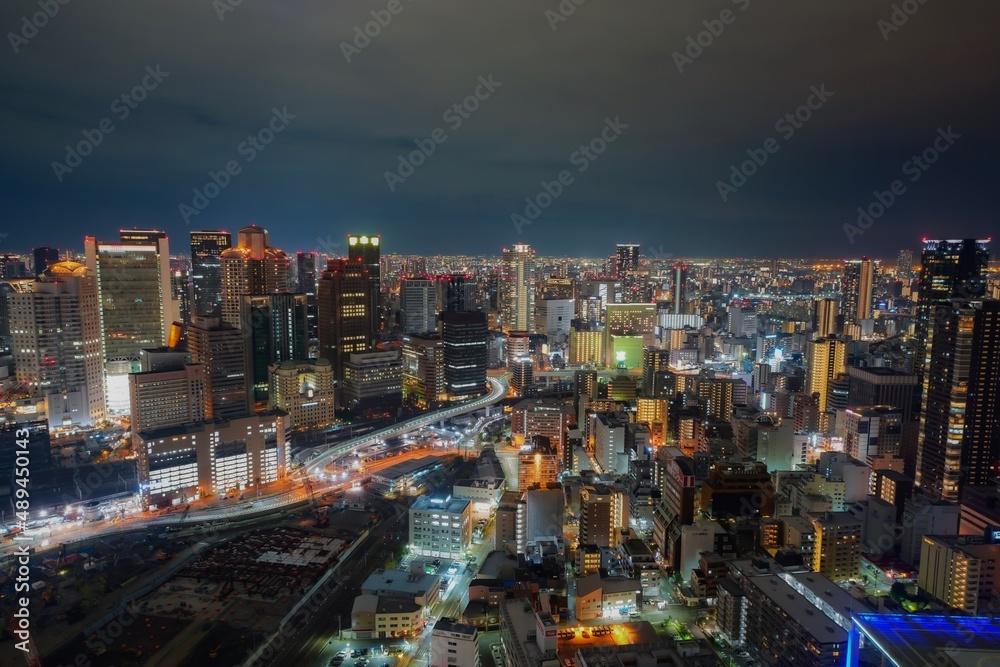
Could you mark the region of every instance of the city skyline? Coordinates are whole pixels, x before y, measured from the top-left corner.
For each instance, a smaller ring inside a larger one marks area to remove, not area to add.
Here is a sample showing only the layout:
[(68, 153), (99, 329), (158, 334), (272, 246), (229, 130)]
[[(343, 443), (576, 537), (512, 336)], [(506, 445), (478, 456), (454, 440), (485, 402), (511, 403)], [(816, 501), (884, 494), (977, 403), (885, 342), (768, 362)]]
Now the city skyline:
[[(232, 3), (129, 9), (98, 1), (87, 13), (65, 6), (41, 28), (21, 22), (38, 8), (23, 2), (5, 12), (11, 63), (0, 76), (13, 104), (4, 108), (3, 192), (9, 219), (2, 248), (30, 247), (32, 230), (44, 226), (58, 237), (82, 228), (102, 239), (138, 221), (176, 235), (189, 229), (238, 228), (251, 223), (287, 229), (283, 246), (310, 250), (331, 233), (338, 244), (341, 230), (375, 228), (420, 253), (494, 252), (512, 239), (571, 255), (613, 244), (624, 226), (634, 241), (681, 256), (753, 254), (760, 256), (894, 256), (900, 237), (987, 236), (996, 222), (990, 193), (996, 177), (995, 70), (983, 66), (998, 54), (990, 29), (1000, 17), (993, 3), (919, 4), (919, 12), (894, 18), (891, 5), (840, 3), (835, 21), (814, 7), (778, 8), (742, 0), (706, 5), (641, 2), (624, 12), (582, 4), (566, 16), (558, 9), (523, 2), (485, 9), (455, 2), (410, 5), (363, 36), (376, 8), (353, 3), (297, 10)], [(592, 160), (578, 149), (603, 136), (607, 148)], [(873, 211), (871, 224), (855, 232), (860, 208)], [(935, 161), (924, 172), (911, 158), (925, 153)], [(88, 139), (94, 139), (77, 161), (68, 151)], [(518, 49), (506, 47), (511, 29), (519, 35)], [(433, 154), (409, 160), (421, 144)], [(542, 206), (533, 220), (527, 198)], [(777, 152), (760, 153), (770, 137)], [(105, 38), (89, 43), (96, 25)]]

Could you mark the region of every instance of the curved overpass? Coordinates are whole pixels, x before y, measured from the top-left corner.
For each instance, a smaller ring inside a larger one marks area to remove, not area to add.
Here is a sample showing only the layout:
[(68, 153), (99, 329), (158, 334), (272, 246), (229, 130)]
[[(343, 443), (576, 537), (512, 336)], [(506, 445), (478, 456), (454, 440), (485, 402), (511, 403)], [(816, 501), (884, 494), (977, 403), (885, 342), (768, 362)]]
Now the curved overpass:
[(379, 440), (400, 435), (412, 430), (426, 426), (442, 420), (468, 413), (498, 402), (508, 395), (509, 385), (505, 375), (498, 378), (488, 378), (491, 388), (489, 393), (477, 399), (455, 406), (427, 413), (345, 442), (331, 446), (326, 450), (306, 460), (304, 470), (310, 475), (322, 473), (326, 466), (335, 460), (351, 453), (356, 449), (374, 444)]
[[(71, 543), (94, 538), (111, 533), (121, 533), (142, 530), (145, 526), (182, 524), (191, 525), (212, 521), (241, 521), (257, 516), (263, 518), (291, 505), (308, 503), (310, 495), (304, 488), (300, 487), (280, 495), (257, 499), (250, 498), (245, 505), (207, 508), (193, 511), (183, 520), (179, 513), (149, 517), (139, 517), (118, 525), (102, 524), (89, 529), (77, 530), (68, 530), (66, 535), (51, 532), (47, 538), (40, 531), (36, 544), (45, 539), (50, 543), (40, 549), (51, 548), (58, 544)], [(377, 440), (399, 435), (411, 430), (423, 427), (442, 420), (468, 413), (499, 402), (507, 396), (510, 387), (505, 375), (498, 378), (488, 378), (492, 390), (484, 396), (462, 404), (430, 412), (371, 433), (334, 445), (307, 460), (303, 469), (309, 475), (321, 473), (330, 462), (351, 453), (356, 449), (374, 444)], [(0, 554), (8, 553), (17, 547), (16, 543), (0, 545)]]

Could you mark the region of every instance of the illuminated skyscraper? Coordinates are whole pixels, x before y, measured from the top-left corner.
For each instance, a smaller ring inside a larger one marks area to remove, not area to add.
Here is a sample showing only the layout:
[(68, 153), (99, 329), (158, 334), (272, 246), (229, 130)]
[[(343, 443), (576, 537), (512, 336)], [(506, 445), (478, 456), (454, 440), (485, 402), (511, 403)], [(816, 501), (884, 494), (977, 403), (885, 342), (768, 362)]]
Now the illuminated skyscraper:
[(537, 279), (535, 253), (527, 244), (518, 243), (510, 249), (505, 248), (502, 255), (500, 279), (500, 294), (501, 326), (504, 331), (530, 331), (534, 324), (534, 304), (536, 283)]
[(639, 266), (639, 259), (640, 245), (631, 243), (616, 244), (616, 258), (615, 273), (618, 278), (624, 278), (628, 272), (638, 270)]
[(50, 247), (39, 247), (33, 249), (34, 274), (39, 277), (46, 269), (50, 265), (59, 262), (58, 249)]
[(284, 293), (276, 294), (243, 296), (243, 320), (240, 328), (244, 336), (248, 371), (255, 401), (267, 401), (269, 386), (268, 369), (271, 364), (289, 361), (304, 360), (308, 358), (308, 312), (307, 295)]
[(1000, 326), (1000, 301), (955, 300), (950, 308), (936, 307), (927, 345), (926, 371), (923, 380), (923, 395), (915, 483), (928, 495), (945, 500), (957, 501), (963, 485), (984, 485), (995, 479), (1000, 468)]
[(903, 278), (911, 276), (912, 271), (913, 251), (908, 249), (904, 249), (899, 251), (897, 258), (897, 272), (898, 276)]
[(437, 285), (435, 280), (422, 278), (405, 278), (400, 286), (400, 296), (402, 331), (408, 333), (423, 333), (436, 331), (436, 297)]
[(846, 344), (844, 340), (833, 337), (829, 337), (810, 341), (808, 345), (808, 372), (806, 394), (819, 393), (819, 413), (825, 412), (828, 408), (831, 396), (830, 384), (838, 375), (846, 373)]
[(864, 256), (861, 260), (845, 260), (841, 286), (842, 290), (841, 312), (845, 324), (856, 324), (862, 320), (873, 318), (874, 288), (877, 275), (877, 262)]
[(221, 312), (222, 294), (222, 279), (221, 254), (232, 246), (231, 233), (214, 230), (204, 230), (190, 232), (191, 258), (192, 304), (191, 309), (192, 315), (217, 315)]
[(188, 347), (193, 363), (201, 364), (204, 370), (207, 401), (211, 408), (210, 417), (230, 419), (243, 416), (252, 412), (252, 392), (247, 390), (250, 386), (243, 333), (237, 328), (215, 318), (196, 317), (188, 329)]
[(317, 293), (319, 325), (320, 356), (329, 360), (334, 366), (337, 381), (343, 382), (344, 365), (351, 353), (368, 351), (372, 337), (372, 319), (370, 315), (372, 282), (361, 258), (355, 259), (331, 259), (320, 279)]
[(165, 345), (171, 324), (179, 318), (177, 303), (172, 297), (168, 240), (162, 232), (134, 230), (121, 232), (125, 242), (101, 242), (92, 237), (85, 237), (86, 264), (96, 275), (101, 317), (101, 335), (106, 377), (106, 410), (112, 414), (125, 414), (129, 411), (128, 390), (128, 373), (138, 371), (139, 350), (146, 348), (156, 348)]
[(655, 344), (655, 330), (657, 318), (656, 304), (608, 304), (606, 310), (605, 333), (605, 364), (609, 367), (622, 367), (630, 369), (641, 368), (643, 357), (643, 346)]
[(837, 319), (839, 308), (839, 304), (837, 300), (832, 298), (822, 298), (813, 301), (813, 328), (815, 336), (822, 338), (838, 334)]
[(239, 229), (237, 246), (224, 250), (220, 255), (222, 274), (222, 320), (234, 327), (241, 327), (242, 296), (289, 292), (290, 285), (290, 260), (282, 250), (269, 246), (269, 232), (255, 224)]
[(678, 262), (674, 264), (672, 272), (673, 279), (672, 292), (673, 314), (687, 314), (687, 308), (686, 288), (688, 269), (688, 265), (682, 262)]
[(951, 299), (978, 299), (984, 296), (986, 288), (985, 274), (989, 259), (989, 239), (933, 240), (924, 239), (918, 288), (916, 334), (917, 345), (914, 358), (914, 372), (922, 376), (926, 356), (926, 346), (935, 309), (939, 307), (951, 308)]
[(29, 292), (12, 292), (8, 297), (13, 359), (17, 380), (46, 398), (47, 416), (50, 429), (73, 425), (90, 427), (105, 417), (105, 404), (99, 306), (96, 277), (86, 266), (68, 261), (51, 264), (37, 279)]
[(461, 400), (481, 395), (486, 392), (486, 382), (488, 359), (487, 339), (488, 335), (487, 318), (486, 313), (449, 311), (442, 314), (442, 338), (444, 345), (445, 382), (449, 397), (453, 400)]
[(370, 327), (371, 337), (382, 329), (381, 259), (381, 239), (380, 235), (369, 236), (348, 234), (348, 259), (360, 262), (366, 271), (370, 283), (368, 313), (371, 322)]
[(479, 311), (478, 300), (478, 285), (474, 276), (457, 273), (440, 277), (444, 284), (444, 310), (451, 311)]

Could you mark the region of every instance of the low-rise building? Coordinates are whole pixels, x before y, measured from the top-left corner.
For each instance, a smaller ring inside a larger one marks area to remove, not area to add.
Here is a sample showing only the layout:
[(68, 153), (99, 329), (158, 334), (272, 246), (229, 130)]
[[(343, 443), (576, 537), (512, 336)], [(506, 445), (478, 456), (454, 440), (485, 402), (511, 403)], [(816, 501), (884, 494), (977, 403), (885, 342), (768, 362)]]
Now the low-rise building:
[(575, 618), (581, 621), (602, 618), (614, 617), (634, 612), (641, 608), (642, 594), (642, 585), (638, 579), (618, 577), (602, 577), (600, 571), (577, 580)]
[(363, 583), (361, 587), (362, 594), (411, 600), (422, 607), (428, 607), (434, 604), (439, 598), (440, 577), (434, 575), (417, 572), (409, 572), (394, 570), (377, 569)]
[(231, 419), (219, 419), (143, 430), (134, 435), (133, 447), (137, 454), (140, 483), (145, 504), (158, 505), (174, 502), (178, 503), (210, 495), (223, 495), (232, 490), (244, 490), (275, 482), (286, 477), (290, 463), (288, 413), (278, 410)]
[(444, 498), (421, 496), (409, 510), (409, 541), (411, 552), (418, 555), (456, 559), (463, 559), (471, 543), (471, 518), (470, 501), (448, 497)]
[(354, 639), (373, 638), (400, 638), (418, 636), (424, 625), (421, 606), (409, 599), (386, 597), (365, 594), (355, 598), (351, 616), (352, 620), (351, 632)]
[(441, 618), (433, 626), (431, 638), (430, 667), (480, 667), (481, 663), (479, 655), (478, 644), (479, 635), (476, 627), (456, 622), (448, 618)]

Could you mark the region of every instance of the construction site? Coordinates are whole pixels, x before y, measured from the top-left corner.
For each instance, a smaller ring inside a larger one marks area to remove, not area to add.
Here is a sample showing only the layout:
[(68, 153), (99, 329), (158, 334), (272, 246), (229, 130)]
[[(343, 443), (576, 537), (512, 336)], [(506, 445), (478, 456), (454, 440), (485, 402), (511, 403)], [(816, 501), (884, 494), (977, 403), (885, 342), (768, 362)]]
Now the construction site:
[[(92, 667), (199, 665), (211, 660), (217, 664), (235, 664), (272, 633), (314, 583), (343, 560), (377, 517), (362, 506), (355, 512), (342, 502), (331, 507), (311, 498), (308, 507), (293, 515), (254, 525), (235, 521), (132, 533), (109, 540), (97, 540), (71, 548), (63, 546), (31, 559), (32, 636), (45, 665), (78, 665), (82, 655)], [(31, 657), (15, 649), (12, 624), (0, 630), (0, 665), (32, 664)], [(0, 612), (5, 616), (15, 597), (12, 564), (8, 560), (0, 577)]]

